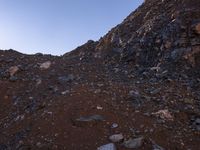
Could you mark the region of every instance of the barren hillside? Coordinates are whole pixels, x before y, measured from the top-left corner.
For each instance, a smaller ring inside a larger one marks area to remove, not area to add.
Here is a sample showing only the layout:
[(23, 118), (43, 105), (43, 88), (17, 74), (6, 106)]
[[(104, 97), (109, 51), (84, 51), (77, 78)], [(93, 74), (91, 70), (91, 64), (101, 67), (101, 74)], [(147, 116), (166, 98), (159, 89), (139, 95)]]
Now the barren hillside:
[(147, 150), (198, 150), (200, 146), (200, 61), (200, 4), (198, 0), (146, 0), (139, 8), (132, 13), (120, 24), (115, 27), (97, 42), (91, 40), (71, 52), (59, 57), (41, 54), (29, 55), (22, 54), (12, 50), (0, 51), (0, 150), (32, 150), (39, 149), (44, 150), (48, 149), (85, 150), (126, 150), (130, 149)]

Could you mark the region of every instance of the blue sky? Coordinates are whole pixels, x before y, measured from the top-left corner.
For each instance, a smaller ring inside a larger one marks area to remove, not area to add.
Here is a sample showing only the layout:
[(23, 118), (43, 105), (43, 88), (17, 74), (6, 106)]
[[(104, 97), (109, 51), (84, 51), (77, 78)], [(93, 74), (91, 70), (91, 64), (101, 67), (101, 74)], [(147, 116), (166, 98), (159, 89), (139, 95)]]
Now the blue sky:
[(128, 15), (140, 5), (142, 4), (143, 0), (0, 0), (0, 49), (9, 49), (11, 48), (26, 54), (33, 54), (39, 52), (47, 54), (60, 55), (65, 53), (83, 44), (89, 40), (98, 40), (102, 36), (106, 34), (110, 29), (123, 21), (127, 15)]

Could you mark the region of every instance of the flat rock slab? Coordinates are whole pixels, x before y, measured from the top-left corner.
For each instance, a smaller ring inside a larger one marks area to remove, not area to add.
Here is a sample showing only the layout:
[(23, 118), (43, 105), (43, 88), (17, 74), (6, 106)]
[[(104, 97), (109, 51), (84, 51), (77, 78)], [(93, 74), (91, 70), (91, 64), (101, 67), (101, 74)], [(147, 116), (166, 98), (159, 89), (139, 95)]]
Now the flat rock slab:
[(75, 120), (78, 121), (84, 122), (97, 121), (104, 121), (104, 117), (100, 115), (93, 115), (91, 116), (87, 116), (81, 117)]
[(79, 127), (88, 127), (86, 126), (90, 127), (96, 125), (96, 124), (105, 120), (103, 116), (99, 115), (93, 115), (89, 116), (83, 116), (79, 118), (72, 121), (73, 125)]
[(109, 144), (104, 145), (97, 148), (97, 150), (117, 150), (115, 145), (113, 143), (109, 143)]

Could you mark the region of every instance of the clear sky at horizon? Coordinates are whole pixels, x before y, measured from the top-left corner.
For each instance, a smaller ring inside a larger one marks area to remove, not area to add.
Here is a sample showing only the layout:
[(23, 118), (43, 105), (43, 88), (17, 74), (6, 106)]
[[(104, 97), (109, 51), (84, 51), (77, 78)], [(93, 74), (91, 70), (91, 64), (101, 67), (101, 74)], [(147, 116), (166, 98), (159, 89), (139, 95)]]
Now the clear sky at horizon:
[(20, 52), (28, 54), (33, 54), (39, 52), (47, 54), (61, 55), (83, 44), (89, 40), (97, 40), (104, 35), (113, 27), (122, 22), (125, 17), (127, 16), (140, 5), (142, 4), (143, 0), (0, 0), (0, 49), (14, 49)]

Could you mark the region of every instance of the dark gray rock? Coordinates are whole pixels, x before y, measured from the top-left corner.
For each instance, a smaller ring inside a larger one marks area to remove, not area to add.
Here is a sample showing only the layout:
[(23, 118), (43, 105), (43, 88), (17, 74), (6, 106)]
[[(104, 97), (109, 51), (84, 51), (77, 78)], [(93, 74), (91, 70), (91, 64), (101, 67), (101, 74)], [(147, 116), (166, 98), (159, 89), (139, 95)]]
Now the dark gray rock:
[(134, 90), (130, 90), (132, 91), (129, 91), (129, 96), (135, 98), (139, 98), (140, 96), (140, 95), (139, 91)]
[(75, 120), (78, 121), (84, 122), (97, 121), (104, 121), (104, 117), (100, 115), (93, 115), (91, 116), (87, 116), (81, 117)]
[(0, 144), (0, 150), (8, 150), (8, 146), (4, 144)]
[(200, 131), (200, 118), (195, 118), (197, 119), (194, 119), (192, 124), (195, 129), (199, 131)]
[(140, 93), (138, 93), (140, 92), (136, 90), (133, 90), (129, 91), (129, 98), (128, 98), (131, 102), (133, 106), (133, 107), (137, 108), (141, 106), (144, 102)]
[(156, 144), (153, 144), (153, 150), (166, 150), (164, 148)]
[(75, 77), (73, 74), (68, 74), (70, 75), (62, 76), (58, 77), (58, 80), (60, 84), (72, 81), (76, 78)]
[(142, 146), (143, 144), (143, 139), (145, 138), (142, 137), (138, 137), (140, 138), (130, 139), (129, 140), (124, 142), (123, 145), (127, 148), (133, 149), (134, 148), (138, 148)]
[(175, 49), (175, 50), (171, 52), (171, 56), (172, 60), (177, 61), (182, 57), (184, 53), (191, 51), (191, 48), (177, 48), (179, 49)]
[(9, 81), (14, 82), (18, 80), (18, 77), (14, 76), (11, 76), (9, 79)]
[(88, 127), (95, 126), (99, 123), (100, 123), (105, 120), (103, 116), (99, 115), (93, 115), (91, 116), (83, 116), (79, 118), (75, 119), (71, 119), (71, 122), (73, 126), (79, 127), (83, 127), (87, 128)]

